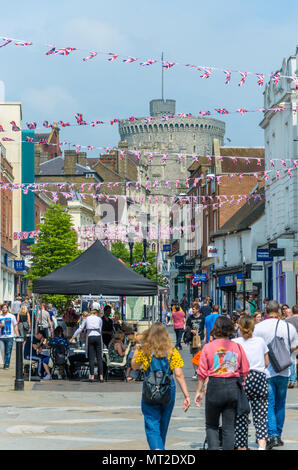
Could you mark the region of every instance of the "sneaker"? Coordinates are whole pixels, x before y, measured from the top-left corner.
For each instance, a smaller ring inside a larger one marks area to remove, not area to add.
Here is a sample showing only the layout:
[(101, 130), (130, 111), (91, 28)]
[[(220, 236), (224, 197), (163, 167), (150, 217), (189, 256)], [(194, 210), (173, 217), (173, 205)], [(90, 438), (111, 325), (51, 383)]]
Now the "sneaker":
[(275, 446), (275, 447), (284, 446), (284, 442), (282, 441), (280, 437), (277, 437), (277, 442), (278, 442)]
[(58, 375), (58, 380), (62, 380), (64, 378), (60, 375)]
[(9, 369), (9, 365), (4, 365), (3, 369)]
[(278, 437), (276, 436), (270, 436), (267, 440), (266, 450), (270, 450), (274, 447), (278, 446)]
[(196, 374), (192, 376), (193, 381), (194, 380), (197, 380), (198, 378), (198, 376)]
[(51, 376), (50, 375), (46, 375), (43, 379), (44, 380), (50, 380), (51, 378)]

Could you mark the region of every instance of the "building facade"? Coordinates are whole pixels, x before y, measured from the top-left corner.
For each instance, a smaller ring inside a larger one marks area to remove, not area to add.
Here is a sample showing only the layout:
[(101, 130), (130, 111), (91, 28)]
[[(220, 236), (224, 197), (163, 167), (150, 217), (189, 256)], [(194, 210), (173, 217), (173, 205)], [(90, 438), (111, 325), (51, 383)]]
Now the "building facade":
[[(297, 81), (282, 77), (276, 86), (272, 80), (266, 85), (264, 93), (264, 107), (268, 108), (281, 107), (290, 108), (280, 112), (266, 111), (260, 125), (264, 130), (266, 169), (270, 173), (270, 177), (266, 182), (265, 188), (266, 192), (265, 225), (266, 234), (264, 244), (259, 248), (268, 249), (272, 247), (283, 250), (279, 252), (280, 256), (274, 256), (272, 261), (266, 262), (265, 280), (266, 296), (277, 300), (281, 303), (292, 305), (298, 302), (298, 172), (295, 168), (295, 159), (297, 166), (298, 153), (297, 100), (298, 96)], [(298, 57), (298, 47), (296, 53), (283, 61), (282, 66), (276, 73), (283, 75), (297, 77)], [(285, 159), (286, 167), (280, 162), (274, 161), (274, 159)], [(291, 177), (289, 175), (288, 169), (290, 169)]]

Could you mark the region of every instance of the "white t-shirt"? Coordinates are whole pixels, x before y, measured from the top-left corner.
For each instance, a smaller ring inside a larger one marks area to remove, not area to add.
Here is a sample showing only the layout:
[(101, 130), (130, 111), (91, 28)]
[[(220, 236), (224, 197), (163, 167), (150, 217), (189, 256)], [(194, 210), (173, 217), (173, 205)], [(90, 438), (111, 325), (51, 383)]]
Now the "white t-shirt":
[(237, 338), (233, 339), (233, 341), (241, 345), (245, 352), (247, 358), (250, 365), (250, 370), (254, 370), (259, 372), (266, 373), (265, 361), (264, 356), (268, 351), (268, 348), (265, 342), (261, 337), (257, 337), (253, 336), (252, 338), (244, 339), (242, 336)]
[[(254, 336), (263, 338), (267, 346), (271, 342), (275, 335), (276, 326), (278, 320), (274, 318), (270, 318), (258, 323), (255, 327), (254, 332)], [(290, 344), (292, 349), (298, 345), (298, 335), (294, 326), (282, 320), (280, 320), (278, 325), (277, 332), (277, 336), (284, 338), (285, 344), (290, 353), (289, 345), (287, 323), (289, 327)], [(266, 370), (266, 374), (268, 378), (277, 376), (281, 376), (288, 377), (290, 374), (290, 367), (281, 372), (277, 373), (274, 369), (269, 359), (269, 365)]]
[(0, 328), (0, 338), (5, 338), (14, 337), (15, 335), (15, 330), (14, 328), (17, 323), (16, 318), (13, 314), (9, 313), (5, 315), (1, 314), (0, 317), (0, 322), (4, 321), (5, 323), (4, 327)]
[(19, 312), (21, 305), (21, 301), (17, 300), (13, 302), (11, 310), (11, 313), (16, 314)]
[(96, 310), (100, 310), (100, 304), (98, 302), (94, 301), (93, 301), (92, 305), (92, 309)]

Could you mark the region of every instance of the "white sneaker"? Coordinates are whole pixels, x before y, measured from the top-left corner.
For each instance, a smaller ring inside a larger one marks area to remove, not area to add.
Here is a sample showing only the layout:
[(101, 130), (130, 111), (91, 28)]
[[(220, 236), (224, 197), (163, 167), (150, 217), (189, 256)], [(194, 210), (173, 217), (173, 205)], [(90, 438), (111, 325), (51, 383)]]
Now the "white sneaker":
[(51, 376), (50, 375), (46, 375), (43, 379), (44, 380), (51, 380)]
[(60, 375), (58, 375), (58, 380), (62, 380), (64, 378)]
[(198, 378), (198, 376), (196, 374), (192, 376), (192, 379), (197, 380)]

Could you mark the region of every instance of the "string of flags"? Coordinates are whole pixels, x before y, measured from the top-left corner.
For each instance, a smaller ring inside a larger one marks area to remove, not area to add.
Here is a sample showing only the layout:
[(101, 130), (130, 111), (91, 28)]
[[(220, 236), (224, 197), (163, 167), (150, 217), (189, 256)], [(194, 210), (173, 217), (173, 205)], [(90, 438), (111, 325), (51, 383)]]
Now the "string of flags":
[[(83, 57), (82, 60), (85, 63), (95, 59), (99, 55), (104, 55), (110, 63), (117, 61), (123, 64), (131, 64), (133, 63), (145, 68), (152, 66), (155, 64), (160, 64), (164, 70), (171, 70), (178, 65), (199, 72), (200, 79), (208, 79), (216, 72), (221, 72), (224, 74), (225, 84), (228, 85), (232, 82), (232, 75), (236, 74), (239, 87), (243, 87), (247, 80), (248, 76), (252, 76), (256, 78), (256, 84), (261, 89), (264, 85), (265, 78), (269, 80), (274, 85), (278, 85), (283, 78), (290, 80), (298, 87), (298, 77), (290, 75), (284, 75), (279, 72), (275, 73), (253, 72), (240, 70), (198, 65), (188, 63), (184, 64), (168, 60), (147, 58), (131, 56), (123, 56), (117, 53), (101, 51), (89, 50), (88, 55)], [(72, 54), (76, 51), (84, 51), (86, 50), (74, 47), (66, 47), (60, 48), (53, 44), (44, 44), (43, 47), (47, 47), (46, 56), (68, 56)], [(4, 37), (0, 37), (0, 48), (6, 47), (10, 45), (21, 46), (25, 48), (33, 45), (33, 41), (27, 41)]]
[[(249, 109), (242, 107), (240, 107), (235, 110), (228, 110), (223, 107), (216, 107), (213, 112), (209, 110), (200, 110), (197, 116), (190, 113), (178, 113), (175, 115), (165, 115), (160, 117), (152, 116), (142, 118), (138, 118), (134, 116), (120, 119), (118, 118), (109, 119), (108, 121), (99, 120), (95, 120), (88, 122), (83, 119), (82, 113), (76, 113), (75, 115), (76, 123), (60, 120), (54, 123), (44, 120), (41, 127), (34, 121), (30, 121), (26, 122), (27, 129), (32, 130), (52, 129), (58, 125), (63, 128), (78, 126), (88, 126), (95, 127), (101, 125), (114, 125), (115, 123), (143, 121), (146, 124), (156, 120), (160, 120), (163, 122), (173, 119), (186, 118), (197, 118), (211, 116), (218, 114), (222, 115), (239, 114), (244, 117), (247, 113), (260, 112), (267, 112), (271, 111), (275, 113), (289, 110), (295, 113), (298, 111), (294, 106), (290, 107), (287, 107), (283, 105), (279, 105), (275, 107), (267, 108), (262, 107), (254, 109)], [(11, 131), (16, 132), (21, 131), (14, 121), (11, 121)], [(1, 124), (0, 127), (0, 132), (4, 132), (6, 131)]]

